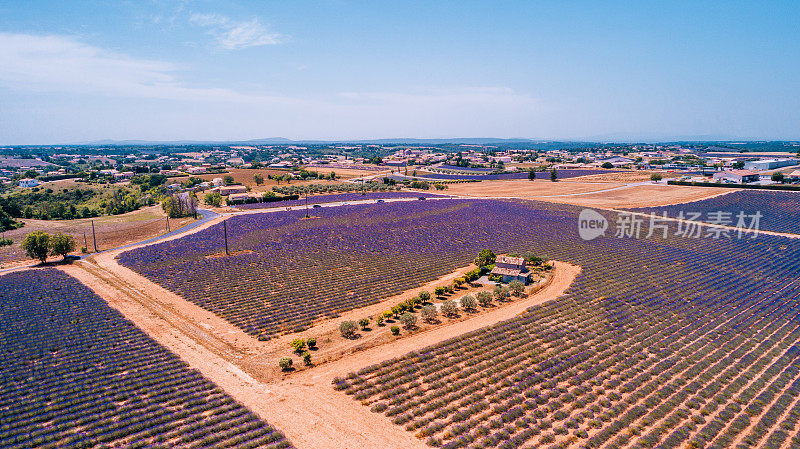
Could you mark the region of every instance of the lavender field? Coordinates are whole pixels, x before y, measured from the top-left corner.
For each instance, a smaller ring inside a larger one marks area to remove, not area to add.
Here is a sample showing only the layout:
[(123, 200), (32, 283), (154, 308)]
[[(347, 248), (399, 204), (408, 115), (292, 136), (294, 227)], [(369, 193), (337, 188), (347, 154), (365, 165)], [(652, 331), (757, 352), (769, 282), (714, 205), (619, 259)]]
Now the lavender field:
[(480, 249), (491, 248), (498, 252), (530, 252), (583, 266), (583, 272), (565, 295), (516, 318), (338, 378), (333, 386), (436, 447), (460, 448), (575, 447), (681, 448), (686, 446), (714, 448), (799, 445), (800, 437), (792, 431), (800, 419), (800, 284), (800, 241), (761, 234), (757, 239), (699, 238), (638, 239), (609, 236), (583, 242), (576, 233), (578, 207), (534, 202), (456, 199), (322, 209), (317, 219), (301, 220), (302, 213), (286, 212), (235, 217), (229, 223), (234, 250), (251, 250), (228, 258), (206, 257), (221, 252), (220, 228), (211, 228), (197, 235), (124, 254), (121, 262), (257, 335), (267, 335), (368, 303), (440, 276), (468, 263)]
[(77, 280), (55, 269), (41, 269), (7, 274), (0, 277), (0, 416), (0, 448), (148, 447), (291, 448), (290, 444), (281, 433), (273, 429), (163, 347), (151, 339)]
[[(426, 173), (419, 175), (419, 177), (429, 179), (452, 180), (499, 180), (528, 179), (528, 172), (521, 172), (517, 173), (485, 174), (458, 174), (436, 173)], [(619, 173), (619, 170), (567, 169), (557, 170), (558, 179), (566, 179), (583, 176), (608, 173)], [(536, 172), (536, 180), (550, 180), (550, 171)]]
[[(334, 194), (312, 195), (308, 197), (308, 205), (348, 201), (356, 201), (386, 199), (413, 198), (426, 197), (424, 198), (443, 197), (446, 195), (440, 195), (416, 192), (401, 191), (399, 192), (385, 192), (347, 193)], [(236, 208), (245, 210), (252, 209), (275, 208), (306, 205), (306, 199), (302, 197), (297, 200), (289, 200), (276, 202), (256, 203), (237, 205)]]
[(708, 215), (709, 213), (722, 212), (720, 218), (729, 221), (729, 225), (736, 226), (738, 213), (750, 215), (760, 212), (762, 216), (760, 220), (760, 229), (786, 233), (800, 234), (800, 192), (760, 191), (740, 190), (712, 198), (695, 202), (662, 207), (630, 209), (634, 211), (661, 215), (666, 212), (669, 217), (677, 217), (682, 211), (687, 218), (689, 213), (700, 213), (698, 221), (710, 222), (718, 217)]

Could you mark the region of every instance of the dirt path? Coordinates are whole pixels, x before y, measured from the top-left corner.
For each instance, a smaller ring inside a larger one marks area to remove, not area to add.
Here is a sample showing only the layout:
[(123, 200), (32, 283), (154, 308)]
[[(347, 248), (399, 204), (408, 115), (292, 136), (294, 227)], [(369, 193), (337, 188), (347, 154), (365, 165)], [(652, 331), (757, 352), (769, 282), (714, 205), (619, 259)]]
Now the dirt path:
[(59, 267), (85, 284), (154, 339), (174, 352), (233, 397), (280, 430), (300, 449), (377, 448), (423, 448), (427, 446), (401, 427), (393, 424), (385, 416), (373, 413), (352, 398), (331, 388), (332, 378), (361, 368), (513, 317), (532, 306), (558, 297), (566, 290), (580, 271), (579, 267), (555, 261), (555, 274), (549, 285), (530, 296), (468, 319), (433, 328), (393, 342), (346, 355), (337, 360), (284, 377), (261, 376), (247, 360), (269, 351), (274, 342), (260, 342), (224, 320), (116, 264), (112, 253), (97, 255), (93, 263), (85, 261)]

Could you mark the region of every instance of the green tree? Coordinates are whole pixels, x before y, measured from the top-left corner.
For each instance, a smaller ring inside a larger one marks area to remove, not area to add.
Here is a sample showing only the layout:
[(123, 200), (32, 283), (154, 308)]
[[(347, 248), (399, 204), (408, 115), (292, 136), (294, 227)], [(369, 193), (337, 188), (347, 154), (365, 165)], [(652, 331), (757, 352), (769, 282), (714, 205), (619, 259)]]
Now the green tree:
[(304, 353), (303, 351), (302, 357), (303, 361), (306, 366), (311, 366), (312, 364), (311, 356), (310, 352), (306, 351)]
[(40, 262), (45, 263), (50, 251), (50, 240), (51, 236), (47, 233), (43, 231), (35, 231), (26, 235), (26, 236), (21, 245), (22, 248), (29, 257), (40, 260)]
[(601, 165), (601, 168), (608, 169), (610, 169), (614, 168), (613, 164), (609, 162), (606, 162)]
[(552, 169), (550, 173), (550, 179), (553, 183), (554, 182), (557, 180), (558, 176), (557, 171), (554, 169)]
[(257, 172), (254, 176), (254, 181), (258, 187), (264, 183), (264, 179), (262, 174), (258, 173)]
[(469, 311), (475, 310), (477, 304), (475, 298), (471, 295), (466, 295), (460, 299), (461, 306), (464, 310)]
[(434, 292), (437, 297), (440, 297), (444, 295), (446, 291), (445, 287), (441, 286), (437, 286), (439, 287), (435, 287)]
[(477, 300), (481, 306), (485, 308), (489, 306), (492, 302), (492, 295), (490, 292), (486, 291), (481, 291), (476, 294), (476, 296)]
[(431, 305), (422, 308), (421, 313), (423, 320), (430, 322), (434, 322), (438, 316), (438, 312), (435, 306)]
[(289, 370), (292, 366), (293, 364), (293, 360), (289, 357), (281, 357), (279, 360), (279, 365), (282, 370), (285, 371)]
[(785, 177), (783, 173), (779, 172), (773, 172), (771, 176), (771, 180), (775, 182), (783, 182)]
[(400, 321), (401, 323), (406, 329), (410, 329), (414, 327), (416, 323), (416, 316), (410, 313), (405, 313), (400, 317)]
[(227, 186), (234, 184), (234, 179), (232, 175), (225, 175), (223, 178), (223, 184)]
[(479, 267), (484, 267), (493, 264), (496, 260), (496, 256), (494, 252), (488, 249), (483, 249), (479, 254), (474, 260), (475, 265)]
[(306, 341), (306, 343), (309, 348), (313, 348), (316, 347), (316, 339), (313, 337), (309, 337)]
[(530, 169), (528, 172), (528, 179), (532, 181), (534, 181), (536, 178), (536, 173), (534, 169)]
[(382, 315), (378, 315), (376, 318), (376, 325), (379, 326), (384, 326), (384, 318)]
[(349, 339), (354, 337), (357, 329), (356, 323), (352, 321), (343, 321), (340, 325), (339, 329), (342, 336)]
[(205, 195), (204, 199), (205, 205), (210, 205), (216, 207), (220, 207), (222, 200), (222, 195), (218, 192), (210, 192)]
[(457, 313), (457, 306), (453, 300), (447, 300), (442, 303), (441, 310), (442, 314), (448, 317), (454, 317)]
[(393, 335), (399, 335), (400, 333), (400, 329), (398, 326), (394, 325), (390, 327), (390, 329)]
[(430, 300), (431, 296), (429, 292), (427, 291), (421, 291), (418, 296), (422, 303), (428, 302)]
[(359, 326), (360, 326), (362, 330), (366, 330), (369, 325), (370, 320), (367, 318), (363, 318), (359, 320)]
[(525, 289), (525, 285), (522, 282), (518, 281), (513, 281), (509, 283), (509, 287), (512, 292), (517, 296), (521, 296)]
[(662, 175), (658, 173), (653, 173), (652, 175), (651, 173), (650, 180), (656, 182), (663, 180), (662, 179)]
[(58, 233), (50, 238), (51, 255), (61, 255), (65, 260), (69, 253), (74, 251), (76, 247), (75, 239), (70, 235)]
[(296, 353), (300, 353), (305, 349), (306, 345), (306, 344), (305, 340), (301, 338), (298, 338), (293, 340), (290, 344), (290, 345)]

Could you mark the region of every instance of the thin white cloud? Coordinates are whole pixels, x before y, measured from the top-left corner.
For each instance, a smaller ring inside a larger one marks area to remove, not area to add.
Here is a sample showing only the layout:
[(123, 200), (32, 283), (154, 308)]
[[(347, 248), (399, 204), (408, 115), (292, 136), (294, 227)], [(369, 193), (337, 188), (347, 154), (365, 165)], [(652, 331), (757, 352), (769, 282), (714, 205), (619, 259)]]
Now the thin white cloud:
[(247, 95), (230, 89), (214, 87), (189, 87), (177, 77), (180, 67), (167, 62), (137, 58), (89, 45), (69, 36), (0, 33), (0, 85), (35, 91), (96, 94), (108, 96), (232, 102), (237, 103), (285, 102), (298, 100), (257, 94)]
[(228, 17), (216, 14), (196, 14), (190, 15), (190, 22), (207, 29), (208, 33), (214, 37), (219, 47), (226, 50), (233, 50), (259, 46), (280, 44), (284, 38), (281, 34), (269, 31), (257, 18), (245, 21), (236, 21)]

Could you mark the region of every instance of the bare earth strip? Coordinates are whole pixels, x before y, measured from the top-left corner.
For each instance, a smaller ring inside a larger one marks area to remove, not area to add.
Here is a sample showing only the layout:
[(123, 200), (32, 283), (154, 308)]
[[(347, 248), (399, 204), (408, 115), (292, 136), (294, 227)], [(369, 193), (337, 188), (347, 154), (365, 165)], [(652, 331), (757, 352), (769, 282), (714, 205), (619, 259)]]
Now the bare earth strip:
[(265, 420), (279, 429), (299, 448), (425, 448), (425, 444), (382, 415), (373, 413), (343, 393), (334, 391), (331, 384), (333, 378), (375, 363), (514, 317), (533, 305), (557, 298), (566, 290), (580, 271), (579, 267), (555, 261), (555, 274), (549, 285), (531, 296), (470, 318), (430, 329), (393, 342), (345, 355), (340, 359), (283, 377), (277, 377), (253, 370), (257, 365), (247, 362), (254, 357), (258, 357), (278, 342), (260, 342), (221, 318), (158, 286), (126, 268), (117, 265), (110, 253), (97, 256), (97, 264), (84, 261), (60, 268), (92, 289), (153, 338), (171, 350)]

